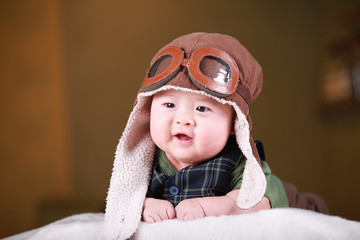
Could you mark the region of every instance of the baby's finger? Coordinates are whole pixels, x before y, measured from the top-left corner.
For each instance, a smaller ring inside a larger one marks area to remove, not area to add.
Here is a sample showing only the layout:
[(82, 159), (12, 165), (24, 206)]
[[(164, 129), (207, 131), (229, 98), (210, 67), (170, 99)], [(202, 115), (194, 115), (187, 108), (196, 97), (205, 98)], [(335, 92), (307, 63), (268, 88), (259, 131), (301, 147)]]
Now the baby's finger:
[(173, 208), (170, 208), (166, 209), (167, 220), (168, 219), (174, 219), (176, 216), (175, 209)]
[(159, 215), (161, 214), (155, 214), (151, 217), (153, 218), (155, 222), (159, 222), (163, 220), (161, 216)]
[(184, 212), (182, 208), (180, 207), (178, 207), (175, 209), (176, 213), (176, 218), (182, 220), (183, 220), (185, 212), (184, 214)]
[(191, 215), (192, 214), (190, 214), (186, 211), (180, 209), (180, 210), (176, 212), (176, 217), (180, 220), (185, 221), (192, 220)]
[(155, 221), (153, 217), (149, 215), (143, 215), (143, 221), (149, 223), (154, 223)]
[(164, 209), (164, 210), (158, 213), (158, 215), (162, 221), (170, 219), (172, 219), (171, 216), (171, 210), (167, 209)]

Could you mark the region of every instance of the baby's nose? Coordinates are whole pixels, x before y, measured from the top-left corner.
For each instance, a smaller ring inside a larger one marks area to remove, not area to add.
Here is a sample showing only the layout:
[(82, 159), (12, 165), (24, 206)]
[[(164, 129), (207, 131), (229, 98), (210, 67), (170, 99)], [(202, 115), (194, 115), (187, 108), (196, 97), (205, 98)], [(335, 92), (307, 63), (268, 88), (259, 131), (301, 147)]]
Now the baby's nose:
[(193, 117), (189, 114), (185, 113), (181, 113), (177, 115), (175, 119), (175, 123), (178, 124), (182, 125), (183, 126), (195, 126), (195, 122)]

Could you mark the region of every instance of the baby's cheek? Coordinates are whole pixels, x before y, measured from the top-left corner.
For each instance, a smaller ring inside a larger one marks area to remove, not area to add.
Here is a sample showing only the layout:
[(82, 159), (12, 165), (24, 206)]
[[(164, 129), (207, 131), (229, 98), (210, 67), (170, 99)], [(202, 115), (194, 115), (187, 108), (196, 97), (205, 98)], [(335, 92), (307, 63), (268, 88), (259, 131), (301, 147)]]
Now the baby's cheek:
[(209, 135), (204, 137), (205, 141), (202, 142), (200, 148), (204, 155), (207, 155), (207, 158), (210, 158), (214, 156), (220, 152), (224, 147), (226, 143), (226, 140), (224, 143), (224, 141), (221, 137), (212, 135)]

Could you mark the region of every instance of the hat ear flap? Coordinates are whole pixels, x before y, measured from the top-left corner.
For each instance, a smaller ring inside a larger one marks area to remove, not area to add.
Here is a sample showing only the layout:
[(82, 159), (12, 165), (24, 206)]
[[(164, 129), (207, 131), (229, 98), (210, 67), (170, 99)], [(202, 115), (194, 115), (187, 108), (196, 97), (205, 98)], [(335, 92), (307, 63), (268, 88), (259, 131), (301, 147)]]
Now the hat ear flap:
[(155, 147), (150, 135), (149, 127), (150, 115), (148, 110), (151, 102), (149, 97), (138, 97), (138, 102), (131, 113), (125, 129), (119, 142), (117, 147), (107, 200), (104, 227), (103, 229), (102, 238), (107, 239), (127, 239), (135, 232), (141, 217), (143, 203), (147, 190)]
[(250, 125), (245, 116), (237, 106), (235, 108), (237, 115), (235, 122), (235, 129), (236, 139), (240, 149), (246, 158), (245, 169), (244, 168), (242, 183), (237, 201), (238, 206), (243, 209), (249, 209), (253, 207), (260, 202), (264, 195), (266, 190), (266, 179), (263, 171), (261, 165), (260, 159), (254, 142), (250, 134)]
[(238, 206), (243, 209), (249, 209), (253, 207), (259, 203), (263, 197), (265, 193), (266, 189), (266, 179), (261, 167), (257, 162), (255, 158), (247, 158), (243, 175), (243, 179), (239, 194), (237, 201)]

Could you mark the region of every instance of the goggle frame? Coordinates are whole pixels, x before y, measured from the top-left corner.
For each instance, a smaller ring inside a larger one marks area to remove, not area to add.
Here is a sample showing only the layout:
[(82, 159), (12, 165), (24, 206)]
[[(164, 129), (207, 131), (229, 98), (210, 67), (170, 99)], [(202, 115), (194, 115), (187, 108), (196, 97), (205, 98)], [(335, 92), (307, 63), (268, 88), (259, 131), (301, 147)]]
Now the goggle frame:
[[(185, 58), (185, 52), (180, 48), (176, 46), (170, 46), (165, 48), (157, 54), (152, 64), (148, 70), (141, 86), (143, 90), (148, 91), (154, 90), (164, 85), (172, 79), (178, 74), (182, 67), (186, 67), (191, 81), (199, 88), (212, 95), (219, 97), (226, 97), (234, 93), (237, 89), (239, 82), (239, 69), (234, 59), (226, 52), (214, 47), (200, 47), (193, 52), (189, 58)], [(200, 68), (200, 62), (206, 57), (211, 57), (219, 59), (229, 67), (230, 71), (230, 77), (229, 81), (222, 83), (210, 78), (203, 73)], [(172, 60), (169, 66), (165, 70), (154, 76), (150, 76), (153, 69), (161, 58), (167, 57), (165, 56), (171, 56)]]

